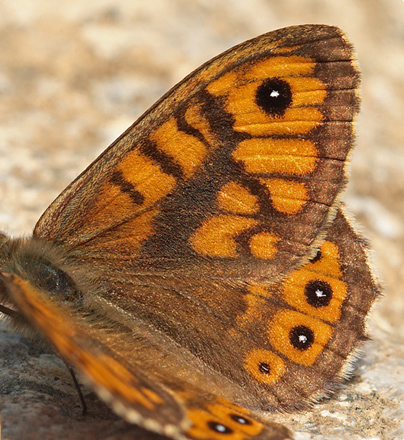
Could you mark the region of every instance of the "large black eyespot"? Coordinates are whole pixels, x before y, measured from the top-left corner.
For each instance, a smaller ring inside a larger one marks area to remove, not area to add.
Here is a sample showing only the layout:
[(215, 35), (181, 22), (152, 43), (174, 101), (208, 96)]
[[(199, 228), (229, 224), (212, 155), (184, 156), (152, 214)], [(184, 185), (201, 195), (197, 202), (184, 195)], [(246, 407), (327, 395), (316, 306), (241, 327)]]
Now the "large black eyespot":
[(30, 274), (30, 279), (35, 285), (37, 287), (49, 293), (57, 296), (59, 300), (63, 301), (76, 302), (82, 300), (82, 295), (72, 278), (65, 272), (49, 262), (27, 257), (22, 263), (24, 270)]
[(310, 280), (306, 285), (304, 291), (308, 304), (316, 308), (327, 307), (330, 303), (333, 296), (333, 292), (331, 286), (327, 282), (320, 280)]
[(233, 430), (222, 424), (214, 421), (209, 421), (208, 423), (208, 427), (212, 430), (218, 433), (223, 434), (232, 434), (233, 432)]
[(314, 336), (314, 332), (308, 327), (301, 325), (292, 328), (289, 333), (289, 339), (292, 345), (297, 349), (301, 351), (307, 350), (313, 345), (315, 337)]
[(271, 116), (281, 117), (291, 105), (292, 101), (292, 92), (290, 86), (286, 81), (276, 78), (268, 78), (257, 88), (256, 95), (256, 102), (258, 106), (262, 108), (265, 112)]

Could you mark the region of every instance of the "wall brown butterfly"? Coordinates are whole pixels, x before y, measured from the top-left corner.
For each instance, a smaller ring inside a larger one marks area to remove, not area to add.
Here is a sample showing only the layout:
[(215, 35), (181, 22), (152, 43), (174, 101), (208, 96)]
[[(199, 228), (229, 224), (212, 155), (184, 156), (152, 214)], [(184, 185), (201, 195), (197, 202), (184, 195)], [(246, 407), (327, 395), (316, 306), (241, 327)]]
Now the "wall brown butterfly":
[(226, 51), (193, 72), (152, 107), (61, 193), (43, 214), (29, 239), (12, 239), (0, 233), (0, 310), (16, 328), (36, 330), (69, 363), (114, 411), (128, 421), (175, 439), (238, 440), (291, 438), (289, 429), (262, 417), (264, 411), (301, 409), (334, 389), (350, 369), (351, 361), (366, 337), (366, 317), (380, 289), (368, 265), (368, 246), (354, 229), (339, 200), (346, 182), (347, 166), (353, 143), (353, 123), (359, 108), (359, 74), (351, 44), (338, 28), (318, 25), (288, 27), (256, 38)]

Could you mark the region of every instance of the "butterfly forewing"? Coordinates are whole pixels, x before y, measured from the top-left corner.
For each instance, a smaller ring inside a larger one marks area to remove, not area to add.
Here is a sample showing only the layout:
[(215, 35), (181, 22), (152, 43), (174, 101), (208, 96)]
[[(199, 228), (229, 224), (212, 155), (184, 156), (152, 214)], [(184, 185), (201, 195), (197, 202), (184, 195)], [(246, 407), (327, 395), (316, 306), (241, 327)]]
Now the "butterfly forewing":
[[(72, 255), (104, 265), (120, 265), (134, 272), (186, 276), (195, 270), (212, 278), (241, 280), (270, 279), (284, 273), (309, 254), (323, 234), (334, 211), (337, 198), (345, 182), (346, 158), (352, 146), (352, 122), (358, 108), (357, 86), (359, 82), (350, 45), (336, 28), (304, 26), (264, 35), (230, 50), (200, 68), (171, 91), (94, 162), (48, 209), (35, 228), (35, 235), (60, 243), (71, 249)], [(100, 253), (113, 258), (100, 258)]]

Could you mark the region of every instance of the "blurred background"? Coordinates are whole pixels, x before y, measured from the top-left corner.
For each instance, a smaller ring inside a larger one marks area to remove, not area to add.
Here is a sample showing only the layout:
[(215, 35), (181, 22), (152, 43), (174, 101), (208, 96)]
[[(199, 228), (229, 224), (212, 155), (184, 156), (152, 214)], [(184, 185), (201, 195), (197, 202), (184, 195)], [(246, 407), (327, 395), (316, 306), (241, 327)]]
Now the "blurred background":
[[(404, 32), (404, 2), (400, 0), (231, 0), (172, 0), (127, 1), (123, 0), (97, 0), (58, 2), (47, 0), (0, 0), (0, 228), (14, 235), (29, 234), (41, 214), (61, 190), (157, 99), (183, 77), (208, 59), (242, 41), (284, 26), (307, 23), (335, 24), (345, 31), (356, 47), (362, 72), (362, 110), (357, 129), (358, 139), (352, 163), (350, 183), (344, 199), (372, 244), (376, 266), (385, 284), (383, 300), (374, 312), (371, 326), (373, 341), (366, 346), (364, 358), (358, 363), (354, 377), (336, 397), (317, 406), (309, 413), (280, 417), (285, 423), (307, 432), (298, 439), (319, 439), (378, 439), (403, 438), (404, 400)], [(0, 407), (5, 437), (11, 439), (28, 438), (22, 424), (11, 423), (24, 413), (25, 424), (38, 423), (38, 414), (49, 410), (46, 401), (59, 398), (52, 391), (55, 387), (54, 377), (62, 378), (58, 387), (59, 396), (76, 399), (63, 366), (56, 358), (31, 349), (28, 343), (3, 331), (1, 344), (13, 347), (3, 357), (2, 374), (7, 376), (9, 386), (1, 388)], [(107, 429), (94, 415), (84, 421), (76, 421), (77, 404), (72, 402), (72, 409), (62, 416), (58, 410), (50, 418), (41, 418), (50, 422), (43, 435), (58, 433), (59, 425), (64, 438), (95, 438)], [(27, 398), (20, 375), (34, 372), (41, 380), (26, 380), (25, 387), (50, 380), (33, 405), (23, 410), (21, 406)], [(110, 416), (109, 438), (115, 438), (115, 429), (122, 429), (123, 423)], [(31, 371), (19, 370), (22, 358), (30, 363)], [(63, 430), (72, 423), (71, 417), (77, 425), (68, 435)], [(18, 353), (21, 357), (3, 361)]]

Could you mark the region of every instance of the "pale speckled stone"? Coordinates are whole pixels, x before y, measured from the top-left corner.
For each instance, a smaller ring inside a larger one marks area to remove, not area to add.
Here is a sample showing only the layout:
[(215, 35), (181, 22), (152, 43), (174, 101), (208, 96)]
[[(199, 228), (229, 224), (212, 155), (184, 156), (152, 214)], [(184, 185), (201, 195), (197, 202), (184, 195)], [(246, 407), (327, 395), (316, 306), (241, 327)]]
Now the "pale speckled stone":
[[(188, 0), (133, 2), (122, 0), (73, 0), (57, 3), (47, 0), (0, 0), (0, 228), (16, 235), (29, 232), (42, 212), (58, 193), (151, 104), (169, 88), (198, 65), (234, 44), (276, 28), (297, 23), (324, 23), (340, 25), (355, 44), (363, 73), (363, 108), (358, 127), (358, 144), (353, 158), (351, 180), (345, 200), (360, 221), (375, 250), (375, 260), (385, 282), (384, 298), (374, 312), (370, 327), (374, 341), (368, 344), (350, 379), (339, 392), (301, 414), (277, 415), (277, 419), (297, 429), (297, 440), (404, 440), (404, 181), (403, 177), (404, 161), (404, 2), (397, 0), (378, 0), (370, 2), (359, 0), (311, 0), (195, 1)], [(11, 440), (89, 439), (150, 440), (158, 438), (120, 420), (85, 389), (90, 414), (85, 418), (81, 416), (76, 394), (66, 369), (59, 359), (34, 347), (25, 339), (1, 330), (0, 335), (0, 412), (4, 438)]]

